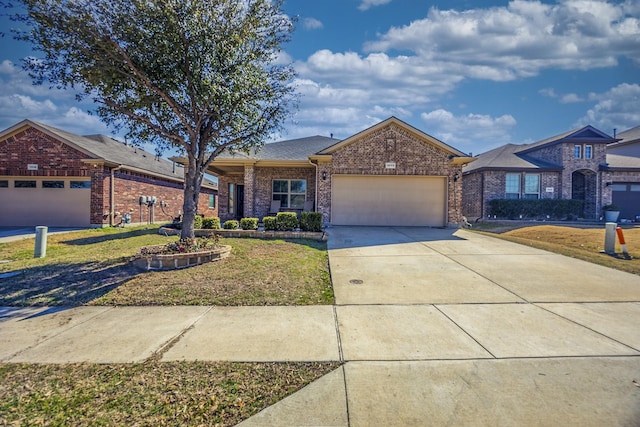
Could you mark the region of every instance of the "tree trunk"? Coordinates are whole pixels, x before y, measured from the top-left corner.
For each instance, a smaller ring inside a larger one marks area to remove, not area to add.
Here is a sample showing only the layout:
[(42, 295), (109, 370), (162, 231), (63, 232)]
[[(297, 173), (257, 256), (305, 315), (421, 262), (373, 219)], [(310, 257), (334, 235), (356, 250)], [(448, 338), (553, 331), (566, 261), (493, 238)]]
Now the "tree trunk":
[(196, 173), (197, 168), (195, 164), (196, 160), (194, 159), (189, 159), (189, 163), (185, 168), (184, 185), (183, 216), (181, 234), (180, 238), (183, 239), (195, 237), (194, 230), (194, 220), (197, 213), (199, 193), (201, 182), (200, 174)]

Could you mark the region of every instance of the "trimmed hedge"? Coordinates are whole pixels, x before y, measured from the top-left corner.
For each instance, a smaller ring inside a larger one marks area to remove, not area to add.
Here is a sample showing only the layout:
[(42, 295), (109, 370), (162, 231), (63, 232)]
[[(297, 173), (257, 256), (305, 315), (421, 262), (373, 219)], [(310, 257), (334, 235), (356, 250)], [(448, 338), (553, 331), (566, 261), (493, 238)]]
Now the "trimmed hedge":
[(244, 230), (257, 230), (258, 228), (258, 218), (242, 218), (240, 221), (240, 227)]
[(299, 221), (295, 212), (279, 212), (276, 216), (276, 226), (277, 230), (282, 231), (292, 231), (296, 229), (299, 225)]
[(583, 216), (584, 201), (580, 200), (560, 199), (494, 199), (489, 202), (489, 214), (494, 215), (499, 218), (516, 219), (532, 219), (545, 218), (560, 220), (573, 219)]
[(235, 230), (239, 228), (239, 222), (236, 220), (229, 220), (225, 221), (223, 228), (229, 230)]
[(203, 217), (200, 215), (196, 215), (194, 219), (194, 229), (202, 229), (203, 227)]
[(219, 217), (207, 217), (202, 219), (202, 228), (205, 229), (219, 229), (221, 228), (221, 224), (220, 219)]
[(273, 231), (277, 230), (277, 221), (276, 217), (272, 216), (265, 216), (263, 219), (264, 230), (269, 231)]
[(303, 231), (307, 231), (318, 232), (322, 231), (322, 212), (302, 212), (300, 218), (300, 229)]

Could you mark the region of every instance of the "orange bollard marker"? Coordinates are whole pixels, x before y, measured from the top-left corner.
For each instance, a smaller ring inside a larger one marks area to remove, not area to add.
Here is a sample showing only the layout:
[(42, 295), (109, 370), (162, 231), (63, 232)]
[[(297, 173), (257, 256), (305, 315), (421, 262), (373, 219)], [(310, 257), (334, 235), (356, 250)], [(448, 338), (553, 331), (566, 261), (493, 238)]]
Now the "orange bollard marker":
[(625, 258), (626, 259), (632, 259), (629, 255), (626, 247), (626, 243), (624, 238), (623, 231), (621, 227), (616, 227), (616, 231), (619, 242), (621, 246), (622, 251)]

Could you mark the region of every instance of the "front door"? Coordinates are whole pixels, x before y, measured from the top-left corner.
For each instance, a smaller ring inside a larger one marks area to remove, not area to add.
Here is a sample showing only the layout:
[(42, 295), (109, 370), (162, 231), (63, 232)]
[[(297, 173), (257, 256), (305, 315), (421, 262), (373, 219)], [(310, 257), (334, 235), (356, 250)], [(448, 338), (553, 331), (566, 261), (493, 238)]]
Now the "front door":
[(237, 219), (240, 219), (244, 217), (244, 185), (237, 185), (237, 199), (236, 197), (237, 203)]

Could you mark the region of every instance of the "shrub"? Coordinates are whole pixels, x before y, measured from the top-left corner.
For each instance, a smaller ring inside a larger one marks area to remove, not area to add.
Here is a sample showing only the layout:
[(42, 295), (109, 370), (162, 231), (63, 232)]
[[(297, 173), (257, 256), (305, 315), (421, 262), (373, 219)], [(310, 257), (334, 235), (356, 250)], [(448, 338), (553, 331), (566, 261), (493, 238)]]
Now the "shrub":
[(284, 231), (293, 231), (298, 227), (299, 223), (296, 212), (279, 212), (276, 216), (276, 226), (277, 230)]
[(202, 228), (207, 229), (220, 229), (220, 225), (221, 225), (219, 217), (206, 217), (208, 218), (203, 218), (202, 223)]
[(240, 227), (244, 230), (257, 230), (258, 226), (258, 218), (242, 218), (240, 221)]
[(318, 212), (302, 212), (300, 218), (300, 227), (302, 231), (307, 231), (318, 232), (322, 231), (322, 213)]
[(518, 219), (534, 219), (538, 218), (561, 219), (568, 219), (581, 216), (584, 208), (584, 201), (579, 200), (557, 199), (494, 199), (489, 202), (489, 214), (494, 215), (499, 218)]
[(272, 216), (264, 216), (263, 221), (264, 229), (268, 231), (273, 231), (277, 229), (277, 221), (276, 217)]
[(202, 229), (203, 223), (203, 217), (200, 215), (196, 215), (194, 219), (194, 229)]
[(239, 222), (236, 220), (226, 220), (224, 224), (224, 229), (231, 230), (235, 230), (239, 228)]

